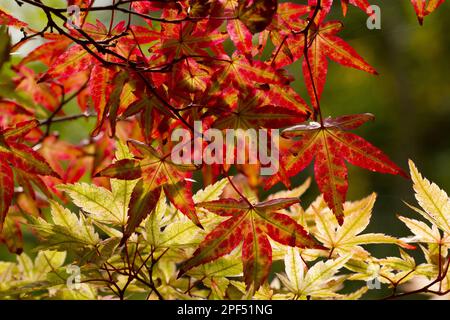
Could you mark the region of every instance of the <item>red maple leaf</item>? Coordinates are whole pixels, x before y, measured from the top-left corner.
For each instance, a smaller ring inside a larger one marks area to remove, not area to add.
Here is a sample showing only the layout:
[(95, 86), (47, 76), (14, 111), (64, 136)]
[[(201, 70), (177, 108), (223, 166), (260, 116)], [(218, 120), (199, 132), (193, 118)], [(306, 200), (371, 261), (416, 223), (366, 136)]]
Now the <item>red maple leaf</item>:
[(224, 100), (228, 99), (230, 103), (222, 106), (219, 105), (206, 115), (210, 114), (217, 118), (211, 127), (222, 129), (249, 129), (274, 128), (276, 129), (289, 126), (299, 122), (305, 121), (310, 115), (309, 107), (301, 100), (297, 103), (293, 103), (281, 100), (277, 101), (277, 97), (275, 93), (267, 93), (263, 91), (254, 89), (247, 91), (243, 90), (236, 94), (228, 93), (224, 96)]
[(322, 124), (315, 122), (294, 126), (283, 131), (282, 136), (287, 137), (300, 137), (300, 140), (289, 146), (289, 150), (284, 150), (280, 162), (280, 172), (268, 179), (264, 188), (268, 189), (281, 180), (286, 186), (290, 187), (289, 178), (303, 170), (314, 160), (314, 166), (315, 178), (327, 204), (334, 212), (339, 222), (343, 223), (343, 205), (345, 201), (348, 187), (346, 161), (354, 165), (373, 171), (408, 177), (406, 173), (396, 165), (380, 150), (362, 138), (347, 131), (356, 128), (375, 117), (369, 114), (359, 114), (326, 119)]
[[(304, 59), (302, 64), (304, 79), (312, 102), (317, 108), (317, 100), (320, 100), (325, 84), (328, 71), (328, 58), (344, 66), (350, 67), (374, 74), (377, 74), (376, 70), (372, 67), (349, 45), (343, 40), (335, 35), (343, 29), (342, 23), (338, 21), (331, 21), (320, 24), (317, 28), (316, 24), (312, 23), (309, 30), (307, 42), (304, 33), (296, 33), (283, 36), (283, 30), (276, 32), (272, 35), (272, 39), (279, 48), (275, 53), (272, 59), (272, 65), (279, 68), (292, 63), (305, 55), (305, 42), (308, 47), (307, 53), (308, 60)], [(301, 30), (306, 28), (307, 24), (305, 21)]]
[(332, 60), (342, 65), (368, 72), (373, 74), (377, 74), (376, 70), (367, 63), (356, 51), (340, 38), (335, 35), (342, 30), (342, 23), (338, 21), (331, 21), (323, 24), (317, 29), (313, 25), (310, 37), (308, 40), (308, 62), (305, 58), (303, 61), (303, 72), (308, 91), (313, 103), (316, 104), (316, 97), (319, 101), (325, 85), (328, 69), (328, 62), (327, 58)]
[(229, 218), (214, 228), (205, 238), (194, 253), (193, 257), (183, 263), (180, 270), (179, 277), (195, 266), (209, 262), (229, 253), (243, 241), (242, 255), (245, 283), (249, 289), (253, 283), (253, 287), (256, 291), (266, 279), (269, 273), (272, 262), (272, 249), (268, 237), (284, 245), (306, 248), (322, 248), (295, 220), (288, 216), (277, 212), (299, 202), (298, 198), (283, 198), (252, 204), (246, 199), (237, 200), (229, 198), (208, 202), (198, 203), (197, 206), (208, 210), (220, 216)]

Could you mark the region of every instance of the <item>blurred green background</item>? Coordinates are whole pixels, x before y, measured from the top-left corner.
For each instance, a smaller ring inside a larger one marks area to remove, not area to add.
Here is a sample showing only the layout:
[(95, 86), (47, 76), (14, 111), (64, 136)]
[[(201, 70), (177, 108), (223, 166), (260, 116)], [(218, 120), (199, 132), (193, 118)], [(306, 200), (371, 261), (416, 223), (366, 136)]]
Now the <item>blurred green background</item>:
[[(450, 79), (450, 34), (448, 26), (450, 19), (450, 3), (445, 3), (434, 13), (425, 19), (424, 27), (419, 25), (411, 4), (409, 0), (369, 0), (371, 4), (380, 6), (382, 15), (381, 30), (369, 30), (366, 26), (367, 15), (352, 5), (344, 21), (345, 29), (339, 34), (368, 62), (378, 70), (380, 76), (373, 76), (360, 71), (343, 67), (332, 62), (329, 67), (328, 80), (323, 94), (322, 103), (324, 116), (331, 116), (370, 112), (376, 116), (376, 121), (365, 125), (355, 132), (380, 148), (407, 171), (407, 159), (413, 159), (423, 174), (445, 190), (450, 191)], [(349, 165), (349, 200), (357, 200), (373, 192), (379, 194), (369, 231), (404, 236), (408, 235), (407, 228), (395, 218), (398, 213), (414, 216), (402, 201), (415, 204), (411, 182), (401, 177), (377, 174)], [(13, 0), (0, 0), (0, 7), (9, 8), (12, 13), (41, 28), (46, 18), (37, 11), (27, 9), (26, 5), (18, 9)], [(307, 97), (302, 76), (300, 62), (296, 62), (288, 69), (296, 79), (294, 87), (303, 97)], [(375, 256), (398, 255), (398, 250), (393, 246), (374, 246), (370, 248)], [(319, 193), (314, 183), (302, 200), (306, 207)], [(81, 132), (72, 128), (60, 128), (65, 136), (72, 141), (82, 137), (72, 136), (72, 132)], [(294, 181), (295, 186), (313, 174), (311, 166)], [(343, 20), (339, 2), (335, 1), (334, 14), (329, 18)], [(382, 290), (372, 290), (367, 297), (374, 297), (384, 294)], [(13, 258), (0, 248), (0, 257), (7, 259)], [(87, 124), (81, 121), (70, 126), (81, 127)], [(63, 1), (43, 1), (60, 5)], [(306, 1), (294, 1), (301, 4)]]

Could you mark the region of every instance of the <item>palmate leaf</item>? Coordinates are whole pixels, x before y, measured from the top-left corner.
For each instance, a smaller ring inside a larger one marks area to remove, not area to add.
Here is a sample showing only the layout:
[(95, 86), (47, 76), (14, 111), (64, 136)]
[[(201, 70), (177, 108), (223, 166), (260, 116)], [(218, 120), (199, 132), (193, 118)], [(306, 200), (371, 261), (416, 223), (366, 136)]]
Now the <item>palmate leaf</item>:
[(343, 10), (343, 14), (346, 15), (348, 6), (349, 3), (355, 6), (356, 6), (365, 12), (368, 13), (368, 10), (370, 5), (368, 1), (369, 0), (341, 0), (342, 10)]
[(53, 223), (47, 222), (41, 218), (30, 218), (32, 222), (31, 226), (39, 235), (45, 239), (45, 244), (46, 248), (64, 250), (72, 250), (75, 252), (86, 252), (87, 250), (91, 250), (101, 242), (99, 236), (95, 231), (93, 225), (81, 213), (79, 219), (75, 214), (59, 205), (58, 203), (51, 201), (51, 214)]
[(421, 221), (400, 216), (399, 218), (411, 231), (415, 236), (412, 238), (406, 239), (406, 241), (411, 242), (432, 243), (437, 244), (441, 243), (441, 236), (437, 227), (433, 224), (431, 228), (425, 223)]
[[(84, 46), (77, 44), (72, 45), (50, 64), (48, 71), (42, 75), (39, 81), (50, 81), (66, 79), (84, 71), (91, 70), (96, 67), (96, 71), (91, 73), (91, 78), (89, 82), (89, 86), (101, 86), (108, 82), (108, 76), (107, 71), (101, 69), (97, 57), (104, 60), (117, 62), (118, 57), (113, 57), (112, 52), (122, 55), (132, 57), (129, 51), (131, 35), (127, 39), (119, 37), (118, 42), (113, 46), (108, 47), (109, 53), (103, 53), (103, 49), (101, 53), (95, 53), (95, 58), (92, 52), (98, 51), (98, 47), (92, 44)], [(88, 23), (83, 23), (83, 32), (87, 34), (93, 39), (99, 41), (105, 40), (112, 36), (117, 36), (125, 30), (124, 21), (119, 22), (109, 33), (105, 25), (100, 21), (96, 19), (96, 24)], [(95, 99), (103, 99), (94, 95), (94, 92), (103, 91), (101, 87), (91, 93)], [(102, 79), (104, 83), (98, 82), (99, 79)], [(34, 49), (39, 52), (42, 48)], [(32, 52), (32, 55), (36, 53)]]
[(194, 202), (196, 203), (207, 202), (211, 201), (218, 200), (228, 183), (228, 180), (229, 179), (225, 178), (220, 180), (213, 184), (206, 186), (205, 188), (198, 191), (196, 193), (193, 197)]
[[(234, 17), (227, 21), (227, 27), (228, 35), (239, 52), (249, 58), (250, 58), (257, 52), (252, 44), (252, 34), (263, 31), (269, 25), (277, 8), (277, 0), (254, 0), (250, 1), (244, 0), (239, 0), (234, 2), (230, 2), (222, 4), (218, 1), (212, 1), (201, 3), (203, 9), (199, 9), (199, 3), (190, 3), (192, 7), (189, 9), (194, 9), (194, 15), (203, 12), (205, 15), (211, 8), (211, 6), (222, 6), (227, 7), (224, 11), (223, 15), (227, 17)], [(218, 44), (210, 42), (209, 46), (212, 48)], [(171, 38), (177, 38), (179, 33), (177, 31)], [(215, 34), (208, 31), (208, 37)], [(226, 35), (222, 35), (223, 37), (221, 42), (226, 39)], [(192, 34), (192, 26), (188, 33)], [(183, 44), (185, 37), (183, 37)]]
[(227, 56), (222, 57), (213, 63), (218, 68), (212, 80), (212, 85), (210, 90), (210, 94), (216, 94), (221, 91), (224, 86), (227, 86), (231, 83), (237, 90), (245, 90), (255, 87), (255, 83), (266, 84), (282, 85), (286, 83), (286, 78), (271, 66), (263, 62), (256, 60), (249, 61), (244, 55), (236, 51), (231, 58)]
[[(332, 60), (344, 66), (361, 70), (373, 74), (377, 74), (376, 70), (367, 63), (353, 48), (340, 38), (335, 35), (342, 30), (343, 26), (341, 22), (337, 21), (330, 21), (322, 24), (309, 36), (308, 43), (311, 43), (308, 47), (308, 57), (309, 65), (306, 59), (303, 60), (303, 73), (307, 88), (313, 104), (316, 104), (316, 96), (320, 100), (325, 84), (328, 70), (328, 62), (327, 58)], [(298, 49), (303, 51), (303, 47)]]
[(123, 240), (124, 242), (130, 236), (139, 225), (152, 211), (155, 207), (160, 197), (162, 189), (170, 201), (178, 209), (192, 220), (196, 225), (202, 226), (196, 214), (192, 198), (191, 183), (189, 179), (190, 175), (189, 171), (197, 169), (194, 165), (186, 165), (176, 164), (170, 161), (170, 153), (166, 154), (162, 154), (153, 148), (142, 143), (129, 140), (129, 146), (137, 158), (119, 160), (101, 171), (96, 175), (123, 180), (134, 180), (139, 179), (134, 187), (129, 204), (128, 219)]
[[(312, 103), (317, 107), (317, 100), (320, 100), (326, 81), (328, 70), (328, 60), (332, 60), (344, 66), (353, 68), (377, 75), (377, 71), (371, 66), (347, 43), (336, 35), (343, 29), (343, 24), (339, 21), (331, 21), (325, 22), (317, 21), (311, 25), (306, 42), (304, 33), (294, 33), (290, 30), (305, 30), (309, 24), (306, 20), (298, 19), (298, 25), (294, 25), (279, 19), (272, 27), (271, 34), (271, 39), (276, 48), (271, 59), (271, 65), (277, 68), (280, 68), (290, 64), (303, 57), (303, 63), (302, 65), (303, 75)], [(308, 60), (304, 57), (305, 51), (305, 41), (308, 47), (307, 53)]]
[[(266, 90), (242, 90), (238, 93), (232, 94), (228, 94), (229, 104), (217, 106), (204, 114), (207, 119), (211, 118), (215, 121), (211, 124), (211, 127), (223, 130), (224, 140), (227, 129), (240, 130), (249, 130), (245, 133), (257, 133), (257, 129), (276, 129), (295, 124), (299, 120), (301, 122), (308, 118), (311, 113), (307, 105), (295, 92), (288, 90), (287, 91), (272, 89)], [(262, 166), (258, 158), (254, 163), (247, 158), (236, 168), (247, 176), (251, 185), (256, 185), (260, 179), (260, 166)], [(239, 150), (240, 146), (244, 145), (246, 149), (245, 153), (249, 155), (254, 151), (247, 142), (248, 136), (238, 133), (235, 138), (238, 142), (233, 147), (235, 159), (239, 154)], [(268, 130), (268, 136), (267, 141), (260, 140), (259, 144), (269, 148), (272, 132)], [(225, 171), (229, 169), (229, 163), (224, 166)], [(228, 152), (229, 146), (222, 153)]]
[(412, 279), (418, 275), (426, 276), (430, 278), (437, 276), (437, 268), (431, 264), (427, 263), (417, 264), (413, 257), (408, 254), (404, 250), (400, 249), (400, 257), (387, 257), (378, 261), (382, 268), (378, 271), (378, 274), (381, 274), (385, 277), (380, 277), (380, 281), (389, 284), (393, 282), (401, 284), (407, 283)]
[(416, 199), (423, 210), (410, 206), (414, 210), (434, 225), (432, 230), (424, 223), (414, 220), (401, 217), (400, 218), (422, 242), (429, 242), (440, 238), (439, 232), (434, 229), (435, 226), (444, 232), (448, 235), (450, 234), (450, 199), (445, 191), (439, 188), (439, 186), (423, 177), (415, 165), (413, 161), (409, 160), (410, 172)]
[(128, 205), (131, 195), (131, 193), (136, 183), (135, 181), (127, 181), (125, 180), (120, 189), (114, 188), (112, 192), (102, 187), (84, 183), (79, 183), (71, 185), (62, 185), (58, 186), (58, 190), (65, 191), (72, 199), (74, 204), (81, 208), (85, 212), (89, 213), (91, 218), (99, 222), (121, 226), (126, 226)]
[(235, 45), (237, 50), (241, 53), (250, 58), (252, 57), (253, 46), (252, 41), (252, 35), (244, 23), (237, 19), (233, 19), (227, 23), (227, 30), (231, 40), (232, 40)]
[(64, 264), (66, 257), (66, 252), (62, 251), (63, 252), (47, 250), (45, 251), (39, 251), (33, 263), (31, 259), (25, 254), (23, 254), (17, 258), (19, 266), (24, 272), (25, 278), (28, 281), (34, 281), (45, 280), (48, 273), (60, 267)]
[[(132, 191), (137, 181), (129, 180), (123, 180), (111, 179), (111, 192), (103, 187), (85, 183), (68, 184), (56, 186), (58, 189), (67, 193), (72, 200), (74, 204), (87, 213), (89, 213), (91, 218), (96, 221), (102, 223), (125, 227), (127, 220), (127, 213)], [(132, 159), (132, 155), (129, 151), (128, 147), (120, 141), (117, 141), (116, 146), (117, 146), (116, 157), (117, 160)]]
[(329, 208), (317, 209), (321, 205), (316, 203), (312, 206), (314, 214), (315, 228), (311, 231), (315, 237), (319, 241), (333, 252), (342, 255), (351, 253), (356, 257), (364, 259), (370, 255), (360, 246), (370, 244), (396, 244), (405, 248), (412, 249), (414, 247), (394, 237), (379, 233), (372, 233), (360, 234), (366, 229), (369, 224), (372, 214), (373, 207), (377, 196), (373, 194), (357, 202), (346, 202), (344, 205), (344, 223), (339, 225), (337, 219)]
[(307, 297), (316, 298), (335, 298), (339, 295), (333, 291), (333, 286), (328, 283), (335, 280), (335, 275), (346, 263), (351, 258), (351, 254), (344, 255), (333, 260), (323, 261), (318, 262), (312, 266), (309, 270), (306, 270), (306, 265), (302, 260), (297, 248), (289, 248), (284, 259), (286, 276), (279, 274), (279, 278), (289, 291), (295, 294), (301, 299), (306, 299)]
[(403, 171), (378, 149), (362, 138), (347, 131), (356, 128), (374, 118), (371, 114), (352, 115), (335, 118), (327, 118), (322, 126), (314, 122), (285, 129), (282, 134), (285, 138), (300, 137), (288, 150), (284, 150), (280, 162), (280, 171), (275, 175), (269, 178), (264, 188), (268, 189), (281, 180), (287, 187), (291, 186), (288, 179), (304, 169), (315, 159), (314, 166), (315, 178), (320, 190), (324, 194), (324, 198), (329, 207), (333, 210), (340, 224), (343, 224), (343, 207), (348, 189), (347, 172), (345, 160), (354, 165), (376, 172), (407, 176)]
[(321, 247), (306, 232), (303, 228), (288, 216), (276, 212), (299, 202), (297, 198), (287, 198), (271, 200), (255, 204), (250, 204), (243, 200), (223, 199), (196, 204), (198, 206), (221, 216), (229, 217), (208, 234), (195, 252), (193, 257), (183, 263), (179, 275), (179, 277), (195, 266), (209, 262), (229, 253), (243, 241), (242, 256), (244, 271), (244, 278), (248, 288), (253, 287), (256, 291), (268, 276), (272, 260), (272, 250), (267, 236), (280, 243), (291, 246), (303, 247)]
[(266, 95), (264, 91), (251, 90), (247, 91), (242, 90), (235, 101), (231, 106), (227, 105), (222, 108), (216, 108), (212, 114), (218, 118), (211, 126), (220, 129), (259, 129), (263, 128), (267, 129), (274, 128), (276, 129), (293, 125), (297, 120), (304, 121), (309, 117), (310, 113), (309, 107), (302, 100), (291, 103), (282, 100), (276, 101), (275, 93), (270, 93)]
[(217, 30), (209, 30), (207, 24), (194, 23), (188, 21), (180, 24), (163, 24), (162, 29), (160, 34), (161, 38), (161, 42), (160, 46), (156, 46), (155, 52), (170, 60), (179, 58), (183, 56), (198, 55), (205, 55), (206, 53), (205, 48), (209, 48), (214, 49), (227, 39), (226, 33), (222, 33)]

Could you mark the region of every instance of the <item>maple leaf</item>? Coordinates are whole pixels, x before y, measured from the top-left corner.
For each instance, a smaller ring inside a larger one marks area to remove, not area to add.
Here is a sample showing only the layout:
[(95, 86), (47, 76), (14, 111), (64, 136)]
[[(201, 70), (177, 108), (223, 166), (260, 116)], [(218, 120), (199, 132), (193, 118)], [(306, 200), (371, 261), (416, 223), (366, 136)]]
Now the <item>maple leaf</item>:
[(425, 275), (430, 278), (437, 276), (436, 268), (435, 268), (429, 263), (417, 264), (413, 257), (406, 253), (404, 250), (400, 249), (400, 257), (388, 257), (379, 261), (381, 268), (378, 273), (384, 276), (379, 278), (383, 282), (389, 284), (395, 283), (402, 284), (409, 281), (417, 275)]
[(367, 0), (341, 0), (342, 10), (345, 17), (346, 14), (348, 9), (348, 5), (349, 3), (355, 6), (356, 6), (365, 12), (368, 13), (368, 8), (369, 10), (370, 5)]
[[(111, 191), (103, 187), (85, 183), (67, 184), (58, 185), (56, 189), (66, 192), (73, 201), (73, 203), (83, 210), (83, 212), (90, 213), (89, 217), (98, 222), (105, 224), (125, 227), (127, 220), (127, 213), (132, 191), (137, 181), (110, 179)], [(117, 160), (132, 159), (133, 157), (126, 145), (117, 140), (117, 150), (115, 156)]]
[(419, 242), (424, 243), (439, 244), (443, 242), (438, 228), (433, 224), (431, 228), (425, 223), (421, 221), (414, 219), (404, 217), (400, 216), (399, 218), (411, 231), (414, 235), (414, 237), (405, 239), (405, 241), (412, 242)]
[[(135, 182), (131, 181), (122, 180), (126, 183), (120, 188), (115, 187), (112, 192), (102, 187), (81, 183), (70, 185), (63, 185), (58, 187), (58, 189), (67, 192), (72, 199), (75, 205), (79, 207), (85, 212), (89, 213), (93, 220), (97, 220), (103, 223), (124, 226), (126, 225), (126, 217), (128, 209), (128, 205)], [(123, 199), (122, 203), (118, 202)]]
[(420, 24), (422, 25), (425, 17), (435, 11), (445, 0), (411, 0), (411, 2), (417, 15)]
[(244, 277), (247, 288), (253, 287), (256, 291), (268, 276), (272, 260), (272, 251), (268, 236), (280, 243), (291, 246), (315, 248), (321, 247), (307, 233), (301, 226), (288, 216), (276, 212), (299, 202), (297, 198), (285, 198), (270, 200), (254, 204), (245, 199), (238, 200), (229, 198), (207, 202), (197, 203), (198, 207), (206, 209), (220, 216), (229, 217), (208, 234), (195, 252), (193, 257), (183, 263), (180, 270), (179, 277), (195, 266), (209, 262), (229, 253), (243, 241), (242, 256), (244, 271)]
[(436, 237), (440, 238), (439, 233), (435, 228), (436, 227), (443, 231), (447, 236), (450, 235), (450, 198), (445, 191), (439, 188), (436, 184), (431, 182), (422, 176), (413, 162), (409, 160), (410, 173), (413, 184), (416, 199), (423, 210), (409, 205), (409, 207), (416, 211), (433, 225), (433, 229), (430, 229), (427, 225), (416, 220), (413, 220), (401, 217), (401, 219), (420, 239), (425, 240), (424, 242), (436, 241)]
[[(276, 47), (270, 62), (271, 66), (276, 68), (280, 68), (290, 64), (303, 57), (302, 70), (307, 89), (313, 105), (317, 108), (317, 100), (320, 100), (326, 81), (328, 70), (328, 59), (332, 60), (344, 66), (353, 68), (377, 75), (377, 71), (372, 67), (347, 43), (336, 35), (339, 32), (343, 29), (343, 24), (339, 21), (330, 21), (318, 24), (314, 23), (310, 24), (304, 20), (298, 19), (299, 23), (295, 25), (290, 24), (284, 20), (293, 15), (287, 8), (282, 17), (278, 18), (278, 22), (272, 26), (273, 29), (270, 34), (272, 41)], [(303, 32), (292, 32), (293, 28), (301, 30), (305, 30), (309, 24), (308, 37), (305, 42), (305, 35)], [(307, 54), (308, 60), (304, 57), (305, 53), (305, 44), (306, 42), (308, 47)]]
[[(242, 130), (275, 129), (292, 125), (298, 120), (303, 121), (308, 118), (311, 113), (309, 108), (303, 100), (292, 91), (284, 91), (276, 86), (265, 91), (252, 89), (247, 91), (242, 90), (238, 93), (228, 93), (224, 94), (226, 100), (224, 105), (218, 105), (205, 113), (204, 117), (213, 117), (214, 121), (211, 125), (212, 128), (222, 129), (225, 137), (227, 129)], [(256, 185), (260, 178), (260, 160), (251, 161), (250, 156), (253, 152), (251, 138), (249, 143), (246, 142), (247, 136), (245, 135), (236, 134), (236, 139), (238, 142), (233, 148), (236, 160), (239, 153), (238, 149), (245, 145), (245, 153), (247, 156), (245, 162), (237, 165), (237, 169), (245, 174), (250, 180), (252, 185)], [(270, 148), (272, 138), (268, 137), (267, 142), (259, 141), (261, 146), (264, 142), (264, 147)], [(224, 164), (224, 168), (227, 172), (231, 164)], [(228, 146), (224, 146), (223, 154), (226, 154)], [(268, 135), (273, 134), (269, 130)], [(246, 131), (253, 132), (257, 131)]]
[(315, 178), (320, 190), (324, 194), (324, 198), (329, 207), (333, 210), (340, 224), (343, 224), (343, 204), (345, 200), (348, 187), (346, 161), (354, 165), (376, 172), (407, 176), (403, 171), (378, 149), (362, 138), (347, 131), (357, 128), (366, 122), (374, 119), (373, 115), (368, 114), (342, 116), (337, 118), (327, 118), (322, 125), (316, 122), (296, 126), (283, 130), (282, 137), (302, 137), (299, 141), (295, 142), (288, 151), (283, 152), (280, 162), (280, 171), (275, 175), (269, 178), (264, 188), (268, 189), (280, 180), (288, 187), (290, 186), (289, 178), (301, 171), (315, 158), (314, 168)]
[(238, 257), (234, 256), (230, 258), (223, 258), (219, 259), (212, 263), (206, 265), (202, 265), (189, 271), (189, 275), (198, 279), (204, 279), (203, 281), (204, 285), (211, 289), (213, 297), (217, 297), (217, 299), (224, 299), (226, 296), (226, 290), (230, 282), (227, 277), (237, 277), (242, 276), (242, 269), (243, 267), (241, 259)]
[[(340, 38), (335, 35), (342, 30), (343, 26), (341, 22), (337, 21), (330, 21), (320, 25), (317, 29), (313, 26), (308, 34), (308, 62), (305, 58), (302, 65), (303, 73), (309, 95), (313, 104), (317, 104), (316, 98), (320, 100), (325, 84), (328, 71), (328, 62), (327, 58), (332, 60), (344, 66), (355, 68), (373, 74), (378, 75), (377, 71), (366, 62), (356, 51)], [(304, 45), (299, 49), (303, 51)]]
[(162, 29), (160, 34), (161, 40), (160, 48), (154, 51), (161, 54), (168, 60), (179, 58), (183, 56), (188, 56), (197, 55), (208, 56), (208, 55), (204, 48), (211, 48), (213, 49), (226, 40), (227, 36), (225, 33), (221, 33), (216, 30), (208, 30), (208, 25), (190, 22), (185, 22), (178, 24), (163, 24)]
[(51, 201), (51, 214), (53, 223), (47, 222), (41, 218), (31, 218), (32, 222), (32, 227), (37, 231), (39, 235), (46, 239), (48, 248), (63, 249), (69, 247), (71, 247), (82, 252), (86, 251), (86, 247), (94, 247), (100, 243), (100, 239), (91, 222), (80, 213), (79, 217), (67, 209), (64, 208), (56, 202)]
[(354, 202), (345, 202), (344, 207), (343, 214), (345, 218), (344, 223), (340, 226), (336, 218), (329, 208), (317, 209), (323, 207), (316, 202), (312, 207), (316, 229), (311, 232), (315, 237), (319, 241), (333, 252), (342, 255), (352, 254), (354, 258), (365, 260), (371, 255), (361, 247), (362, 245), (373, 244), (396, 244), (404, 248), (413, 249), (416, 248), (394, 237), (379, 233), (365, 233), (361, 234), (369, 225), (377, 194), (373, 194), (361, 200)]
[(0, 158), (0, 230), (2, 229), (5, 218), (12, 201), (13, 196), (14, 192), (14, 181), (13, 174), (12, 170), (9, 165), (6, 161)]
[(19, 123), (13, 127), (0, 130), (0, 184), (0, 231), (13, 198), (14, 190), (14, 181), (12, 168), (22, 171), (32, 176), (39, 175), (45, 175), (58, 177), (57, 173), (55, 173), (43, 157), (31, 148), (24, 144), (18, 141), (39, 125), (37, 119)]
[(333, 290), (335, 286), (329, 284), (337, 280), (336, 274), (346, 263), (351, 258), (351, 254), (344, 255), (333, 260), (321, 261), (315, 264), (310, 269), (306, 270), (306, 266), (296, 248), (289, 248), (284, 258), (286, 275), (278, 274), (279, 278), (289, 291), (296, 295), (301, 299), (306, 299), (307, 297), (318, 298), (336, 298), (340, 296)]
[(189, 0), (189, 16), (194, 17), (206, 17), (210, 13), (213, 2), (218, 2), (214, 0), (213, 1), (209, 0)]
[(270, 85), (270, 84), (279, 85), (287, 84), (289, 82), (283, 75), (268, 64), (257, 60), (252, 60), (250, 61), (242, 54), (235, 52), (231, 58), (227, 56), (221, 56), (214, 60), (213, 64), (216, 68), (216, 72), (212, 78), (213, 82), (209, 94), (212, 95), (221, 91), (223, 86), (232, 83), (237, 90), (246, 90), (255, 87), (255, 83)]
[(227, 105), (223, 107), (219, 106), (211, 113), (218, 118), (212, 125), (212, 127), (223, 129), (245, 129), (276, 128), (286, 127), (293, 124), (299, 120), (301, 122), (307, 119), (310, 114), (308, 107), (301, 99), (299, 104), (287, 103), (284, 101), (279, 101), (279, 104), (274, 102), (276, 101), (273, 95), (255, 90), (250, 90), (247, 92), (243, 91), (239, 92), (237, 99), (232, 99), (231, 105)]
[(132, 192), (129, 207), (127, 224), (122, 242), (126, 240), (134, 231), (144, 218), (150, 214), (157, 204), (162, 188), (169, 199), (175, 206), (178, 209), (192, 220), (197, 225), (202, 226), (196, 214), (192, 198), (191, 183), (189, 179), (191, 175), (189, 172), (198, 169), (193, 165), (183, 165), (173, 163), (170, 159), (171, 153), (162, 154), (152, 147), (136, 141), (129, 140), (128, 145), (137, 158), (133, 159), (123, 159), (116, 162), (99, 172), (96, 176), (101, 176), (124, 180), (134, 180), (139, 179)]

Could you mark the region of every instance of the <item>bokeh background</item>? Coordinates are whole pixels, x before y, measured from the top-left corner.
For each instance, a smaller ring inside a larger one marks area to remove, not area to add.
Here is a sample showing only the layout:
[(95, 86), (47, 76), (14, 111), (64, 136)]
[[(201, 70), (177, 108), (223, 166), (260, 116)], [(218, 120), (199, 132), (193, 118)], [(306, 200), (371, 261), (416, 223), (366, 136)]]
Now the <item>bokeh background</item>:
[[(328, 78), (322, 101), (324, 115), (328, 116), (370, 112), (376, 116), (376, 121), (365, 125), (356, 132), (383, 150), (398, 164), (407, 171), (407, 159), (413, 159), (423, 174), (446, 190), (450, 192), (450, 58), (450, 34), (449, 30), (450, 12), (450, 3), (446, 2), (434, 13), (425, 19), (425, 25), (420, 27), (409, 0), (369, 0), (371, 4), (380, 6), (382, 15), (381, 30), (368, 30), (366, 26), (367, 16), (357, 8), (350, 6), (347, 17), (343, 20), (345, 27), (340, 36), (359, 52), (381, 74), (377, 77), (330, 62)], [(401, 236), (409, 235), (406, 227), (397, 220), (396, 214), (414, 215), (403, 202), (415, 203), (410, 181), (399, 177), (374, 173), (349, 165), (349, 200), (357, 200), (373, 192), (379, 194), (369, 231)], [(38, 28), (45, 24), (45, 15), (25, 5), (18, 7), (14, 0), (0, 0), (0, 6)], [(57, 127), (62, 137), (74, 142), (86, 137), (93, 123), (81, 120)], [(301, 63), (297, 62), (288, 69), (296, 79), (294, 87), (303, 97), (307, 97), (301, 71)], [(396, 247), (379, 245), (369, 248), (375, 256), (398, 255)], [(314, 183), (301, 201), (307, 206), (319, 193)], [(295, 179), (294, 185), (300, 184), (309, 176), (314, 175), (310, 167)], [(329, 18), (342, 20), (342, 16), (338, 1), (335, 2), (334, 14)], [(383, 290), (372, 290), (366, 297), (375, 298), (384, 294)], [(0, 258), (9, 260), (14, 258), (1, 247)], [(65, 1), (43, 1), (61, 7)], [(25, 46), (20, 54), (26, 54), (31, 47)], [(0, 80), (0, 95), (5, 92)], [(30, 236), (28, 245), (31, 250), (33, 243)], [(101, 20), (106, 24), (109, 18), (105, 16)], [(15, 40), (21, 35), (14, 34)], [(293, 2), (306, 3), (298, 0)]]

